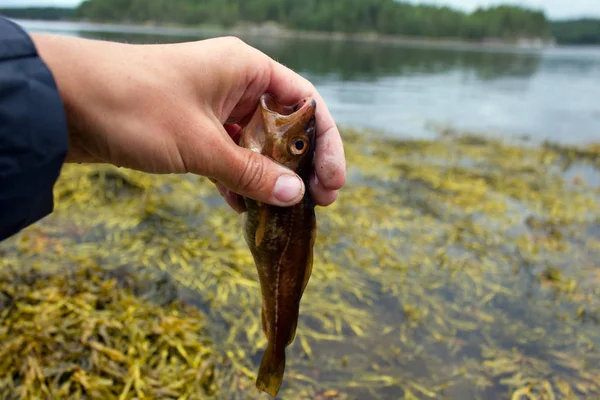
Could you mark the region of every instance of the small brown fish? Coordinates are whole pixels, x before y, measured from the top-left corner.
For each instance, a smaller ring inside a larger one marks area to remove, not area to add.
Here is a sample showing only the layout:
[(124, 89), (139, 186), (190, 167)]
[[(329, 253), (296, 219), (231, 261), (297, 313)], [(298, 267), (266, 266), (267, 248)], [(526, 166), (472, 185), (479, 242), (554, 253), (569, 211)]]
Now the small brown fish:
[(303, 198), (297, 205), (290, 207), (277, 207), (245, 198), (246, 210), (244, 217), (244, 235), (254, 259), (260, 280), (262, 300), (262, 328), (269, 342), (261, 362), (256, 383), (257, 388), (275, 397), (281, 385), (285, 368), (285, 349), (294, 341), (299, 311), (300, 301), (311, 274), (316, 230), (316, 220), (314, 206), (309, 189), (309, 180), (313, 167), (313, 160), (316, 143), (316, 129), (315, 122), (316, 100), (307, 97), (295, 106), (286, 106), (279, 103), (272, 95), (266, 94), (261, 97), (259, 107), (242, 132), (240, 145), (270, 158), (297, 173), (304, 182), (306, 190)]

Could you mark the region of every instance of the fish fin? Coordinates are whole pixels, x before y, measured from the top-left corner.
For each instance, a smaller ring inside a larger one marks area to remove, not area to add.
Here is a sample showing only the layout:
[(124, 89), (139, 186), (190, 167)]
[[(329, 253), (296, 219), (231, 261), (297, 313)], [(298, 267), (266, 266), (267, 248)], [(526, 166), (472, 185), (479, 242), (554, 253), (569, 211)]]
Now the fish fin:
[(257, 226), (255, 234), (255, 246), (258, 247), (263, 240), (267, 225), (268, 207), (265, 203), (258, 203), (258, 207)]
[(312, 226), (310, 242), (309, 251), (309, 256), (307, 260), (307, 264), (303, 281), (301, 295), (303, 294), (312, 273), (313, 261), (313, 252), (314, 244), (316, 240), (316, 234), (317, 228), (315, 215), (313, 213), (312, 220)]
[[(302, 283), (301, 296), (302, 296), (309, 281), (312, 273), (313, 261), (313, 249), (316, 238), (316, 219), (313, 214), (312, 222), (311, 239), (310, 238), (309, 255), (307, 261), (304, 278)], [(297, 326), (297, 318), (292, 324), (290, 332), (290, 336), (287, 343), (287, 346), (291, 345), (295, 338)]]
[(256, 387), (262, 391), (269, 394), (273, 398), (277, 396), (282, 382), (285, 368), (285, 349), (277, 350), (274, 344), (270, 342), (268, 345), (261, 361), (256, 382)]
[[(312, 272), (313, 260), (313, 248), (316, 238), (316, 219), (313, 214), (311, 236), (310, 241), (309, 254), (307, 262), (301, 290), (301, 296), (302, 296), (311, 276)], [(290, 333), (286, 346), (288, 346), (292, 344), (295, 338), (297, 327), (297, 323), (298, 321), (296, 317), (291, 326)]]
[(262, 325), (262, 329), (268, 341), (268, 331), (267, 327), (266, 310), (263, 302), (263, 306), (261, 309), (261, 315)]
[(294, 340), (296, 335), (297, 325), (297, 319), (295, 319), (292, 323), (290, 327), (290, 333), (286, 346), (288, 346), (292, 344)]

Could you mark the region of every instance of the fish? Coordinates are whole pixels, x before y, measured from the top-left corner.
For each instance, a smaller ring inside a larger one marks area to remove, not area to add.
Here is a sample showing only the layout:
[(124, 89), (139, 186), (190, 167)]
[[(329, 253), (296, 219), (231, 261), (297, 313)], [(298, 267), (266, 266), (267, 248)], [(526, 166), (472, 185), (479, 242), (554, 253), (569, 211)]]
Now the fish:
[(259, 153), (295, 172), (304, 182), (305, 190), (302, 200), (294, 206), (283, 207), (267, 204), (245, 197), (246, 210), (243, 214), (243, 227), (244, 237), (254, 260), (260, 283), (262, 304), (261, 315), (262, 329), (268, 342), (260, 364), (256, 380), (256, 388), (276, 398), (283, 380), (286, 358), (285, 350), (295, 339), (301, 299), (312, 273), (313, 253), (317, 227), (314, 203), (309, 190), (309, 180), (314, 168), (314, 155), (316, 148), (316, 100), (310, 96), (291, 106), (282, 104), (273, 95), (266, 93), (261, 96), (256, 111), (242, 130), (239, 145)]

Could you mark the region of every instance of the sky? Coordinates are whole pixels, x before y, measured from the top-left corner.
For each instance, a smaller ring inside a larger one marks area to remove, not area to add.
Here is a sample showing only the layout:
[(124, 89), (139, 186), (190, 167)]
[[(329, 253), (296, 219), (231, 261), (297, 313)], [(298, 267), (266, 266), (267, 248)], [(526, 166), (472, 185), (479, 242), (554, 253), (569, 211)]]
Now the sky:
[[(558, 18), (567, 18), (589, 16), (596, 17), (600, 17), (600, 0), (409, 0), (414, 3), (426, 3), (451, 6), (451, 7), (467, 11), (471, 11), (479, 6), (486, 6), (500, 4), (514, 4), (541, 9), (545, 12), (548, 17), (553, 19)], [(5, 6), (74, 6), (80, 3), (82, 0), (0, 0), (0, 7)]]

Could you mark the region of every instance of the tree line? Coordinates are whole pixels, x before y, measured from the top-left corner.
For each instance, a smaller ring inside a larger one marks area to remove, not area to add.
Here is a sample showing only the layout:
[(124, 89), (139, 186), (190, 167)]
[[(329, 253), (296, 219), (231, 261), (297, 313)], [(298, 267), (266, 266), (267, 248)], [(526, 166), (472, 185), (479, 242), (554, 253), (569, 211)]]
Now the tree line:
[(575, 44), (596, 45), (600, 45), (600, 19), (577, 19), (579, 20), (556, 21), (551, 24), (553, 35), (560, 44)]
[(74, 18), (76, 14), (76, 10), (72, 8), (52, 7), (20, 7), (18, 8), (0, 8), (0, 15), (10, 18), (48, 20), (66, 20)]
[(311, 0), (206, 0), (202, 1), (188, 0), (86, 0), (78, 9), (78, 16), (94, 20), (123, 20), (139, 22), (148, 21), (189, 24), (216, 23), (227, 27), (243, 22), (259, 22), (273, 21), (291, 29), (331, 32), (373, 33), (439, 38), (459, 38), (475, 40), (491, 37), (505, 39), (513, 39), (519, 37), (536, 37), (547, 38), (550, 34), (550, 26), (543, 12), (515, 6), (497, 6), (485, 9), (479, 9), (472, 13), (466, 13), (449, 8), (430, 5), (418, 5), (392, 0), (339, 0), (333, 1)]
[(340, 0), (332, 1), (310, 0), (87, 0), (75, 9), (44, 8), (1, 9), (0, 14), (16, 18), (61, 19), (85, 19), (93, 21), (142, 23), (148, 21), (186, 25), (214, 24), (229, 27), (244, 23), (259, 23), (271, 21), (290, 29), (314, 31), (356, 33), (375, 33), (419, 37), (477, 40), (492, 38), (511, 40), (522, 37), (547, 39), (553, 37), (560, 43), (600, 43), (600, 20), (588, 20), (550, 22), (542, 11), (507, 5), (478, 9), (471, 13), (462, 12), (449, 7), (429, 5), (415, 5), (404, 1), (390, 0)]

